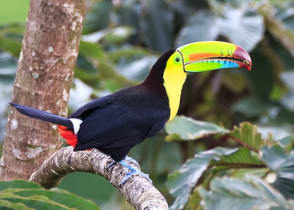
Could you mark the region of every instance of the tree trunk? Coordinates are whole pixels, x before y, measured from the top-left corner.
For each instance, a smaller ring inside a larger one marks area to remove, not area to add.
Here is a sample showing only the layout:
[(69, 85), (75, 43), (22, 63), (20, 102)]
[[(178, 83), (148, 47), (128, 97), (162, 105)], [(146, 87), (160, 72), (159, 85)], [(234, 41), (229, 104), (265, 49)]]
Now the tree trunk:
[[(13, 95), (13, 102), (20, 104), (29, 106), (61, 115), (67, 115), (67, 103), (73, 76), (73, 71), (78, 53), (79, 42), (82, 29), (82, 24), (85, 13), (85, 0), (31, 0), (30, 5), (30, 9), (20, 56), (18, 70), (14, 84)], [(56, 131), (56, 126), (30, 118), (20, 114), (12, 108), (9, 113), (3, 150), (3, 154), (0, 163), (0, 180), (24, 179), (28, 179), (33, 172), (49, 157), (61, 147), (61, 142)]]

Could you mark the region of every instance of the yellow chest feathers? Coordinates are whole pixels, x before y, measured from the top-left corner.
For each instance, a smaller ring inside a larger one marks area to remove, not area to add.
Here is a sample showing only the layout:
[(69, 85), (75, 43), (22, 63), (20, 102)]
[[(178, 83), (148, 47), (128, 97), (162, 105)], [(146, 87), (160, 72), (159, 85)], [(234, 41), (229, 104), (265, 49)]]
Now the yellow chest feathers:
[(184, 83), (186, 79), (186, 74), (183, 70), (183, 69), (178, 67), (178, 66), (175, 62), (174, 64), (174, 59), (169, 59), (166, 66), (163, 76), (164, 82), (164, 87), (165, 87), (169, 102), (170, 114), (170, 116), (169, 121), (173, 119), (176, 115), (177, 114), (180, 102), (182, 88)]

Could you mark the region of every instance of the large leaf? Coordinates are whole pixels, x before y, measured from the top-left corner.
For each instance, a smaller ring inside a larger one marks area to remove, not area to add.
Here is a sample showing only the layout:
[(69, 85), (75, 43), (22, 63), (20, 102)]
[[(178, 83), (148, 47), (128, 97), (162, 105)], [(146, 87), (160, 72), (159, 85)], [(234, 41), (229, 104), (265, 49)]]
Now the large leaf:
[(149, 1), (144, 1), (145, 9), (146, 10), (141, 17), (140, 22), (141, 20), (140, 28), (141, 26), (141, 35), (146, 45), (153, 50), (163, 52), (171, 48), (173, 40), (173, 32), (174, 28), (173, 19), (174, 14), (171, 9), (165, 1), (151, 0), (147, 0)]
[(0, 182), (0, 191), (10, 188), (25, 189), (39, 189), (41, 188), (40, 185), (37, 184), (32, 182), (28, 182), (20, 180), (14, 180), (16, 181)]
[(96, 210), (101, 209), (92, 202), (84, 199), (71, 193), (67, 192), (63, 190), (56, 189), (52, 190), (46, 190), (42, 189), (39, 185), (32, 183), (24, 181), (20, 181), (0, 182), (0, 207), (4, 207), (12, 209), (48, 209), (52, 210), (63, 209), (83, 209)]
[(275, 172), (275, 174), (273, 174), (273, 180), (270, 182), (274, 184), (272, 185), (283, 193), (285, 197), (294, 199), (294, 151), (289, 152), (291, 153), (286, 153), (283, 148), (278, 145), (274, 145), (276, 146), (268, 147), (264, 147), (262, 150), (262, 157), (263, 161), (267, 164), (267, 166)]
[(200, 194), (204, 201), (206, 210), (224, 209), (237, 210), (243, 210), (254, 209), (265, 210), (272, 209), (287, 210), (294, 209), (294, 203), (288, 201), (277, 191), (260, 179), (256, 177), (252, 176), (248, 177), (243, 180), (232, 178), (217, 178), (212, 181), (210, 187), (210, 191), (203, 189), (200, 190)]
[(200, 41), (205, 41), (216, 40), (219, 34), (219, 29), (216, 25), (216, 17), (209, 11), (204, 10), (206, 11), (201, 11), (196, 13), (196, 14), (189, 17), (186, 24), (181, 30), (176, 40), (176, 44), (179, 48), (179, 46), (193, 42)]
[(244, 3), (241, 7), (237, 8), (226, 6), (223, 9), (222, 14), (223, 16), (219, 18), (217, 24), (219, 28), (220, 34), (228, 38), (230, 41), (243, 47), (247, 50), (250, 51), (260, 42), (263, 37), (264, 30), (263, 21), (263, 17), (256, 12), (253, 8), (249, 8)]
[(167, 184), (170, 192), (176, 199), (170, 209), (182, 209), (188, 200), (190, 194), (192, 190), (195, 186), (197, 182), (208, 167), (211, 160), (219, 160), (221, 156), (229, 155), (237, 151), (239, 149), (234, 149), (216, 148), (216, 149), (203, 152), (197, 155), (193, 158), (184, 163), (181, 168), (169, 175)]
[(211, 150), (210, 150), (197, 154), (191, 159), (186, 162), (176, 171), (169, 176), (168, 181), (168, 187), (171, 194), (176, 198), (173, 204), (170, 208), (173, 209), (182, 209), (188, 200), (190, 194), (192, 190), (196, 185), (202, 176), (203, 176), (202, 182), (207, 182), (203, 184), (209, 184), (210, 179), (218, 172), (230, 169), (251, 168), (262, 168), (266, 166), (254, 155), (246, 148), (237, 148), (233, 149), (221, 148), (216, 148)]
[[(290, 27), (288, 27), (282, 23), (286, 21), (285, 20), (285, 16), (287, 16), (287, 13), (282, 15), (280, 13), (280, 20), (274, 17), (273, 11), (276, 11), (271, 5), (267, 4), (267, 6), (261, 7), (260, 12), (264, 17), (267, 23), (267, 28), (269, 31), (271, 33), (283, 44), (285, 48), (287, 48), (292, 55), (294, 55), (294, 35), (293, 28), (291, 29), (291, 24), (286, 24)], [(284, 17), (284, 21), (281, 17)], [(292, 11), (287, 11), (290, 12)]]
[(263, 24), (263, 20), (262, 16), (257, 13), (253, 8), (249, 8), (246, 4), (239, 5), (239, 7), (234, 7), (227, 5), (219, 6), (219, 4), (211, 3), (217, 12), (201, 11), (190, 17), (189, 18), (185, 26), (181, 30), (177, 39), (177, 45), (187, 44), (187, 43), (191, 42), (209, 40), (213, 40), (217, 39), (219, 35), (226, 37), (230, 41), (243, 47), (247, 50), (250, 51), (260, 42), (263, 37), (264, 29)]
[(207, 122), (192, 120), (194, 119), (183, 116), (176, 116), (173, 120), (167, 123), (165, 127), (166, 132), (170, 135), (165, 138), (170, 141), (173, 140), (193, 140), (198, 139), (207, 135), (216, 134), (223, 134), (229, 132), (225, 129), (215, 124)]

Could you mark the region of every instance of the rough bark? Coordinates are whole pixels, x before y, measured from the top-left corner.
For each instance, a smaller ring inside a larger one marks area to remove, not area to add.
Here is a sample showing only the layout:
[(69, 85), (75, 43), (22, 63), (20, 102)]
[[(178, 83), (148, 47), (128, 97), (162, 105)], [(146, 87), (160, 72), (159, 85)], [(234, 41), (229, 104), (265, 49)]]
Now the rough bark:
[[(29, 13), (19, 61), (18, 69), (14, 85), (13, 96), (13, 102), (20, 104), (26, 105), (61, 115), (67, 115), (67, 103), (73, 76), (73, 71), (78, 53), (79, 43), (83, 20), (86, 6), (84, 0), (31, 0)], [(25, 179), (29, 178), (33, 171), (41, 165), (45, 159), (49, 157), (60, 148), (61, 144), (56, 131), (56, 127), (44, 122), (37, 121), (20, 114), (16, 110), (11, 109), (8, 116), (8, 122), (6, 128), (6, 135), (4, 143), (3, 152), (0, 163), (0, 180)]]
[[(127, 169), (123, 167), (118, 163), (108, 169), (107, 166), (113, 161), (110, 157), (95, 149), (88, 151), (73, 152), (73, 147), (65, 147), (60, 150), (51, 156), (51, 158), (46, 160), (40, 168), (31, 176), (30, 180), (38, 183), (47, 188), (53, 187), (62, 177), (71, 172), (78, 171), (93, 173), (102, 175), (115, 187), (123, 194), (130, 203), (133, 206), (137, 209), (144, 210), (167, 210), (168, 206), (166, 200), (160, 193), (146, 178), (139, 176), (134, 176), (124, 184), (121, 187), (119, 184), (128, 171)], [(135, 168), (139, 169), (139, 165), (135, 162), (127, 160), (127, 162)]]

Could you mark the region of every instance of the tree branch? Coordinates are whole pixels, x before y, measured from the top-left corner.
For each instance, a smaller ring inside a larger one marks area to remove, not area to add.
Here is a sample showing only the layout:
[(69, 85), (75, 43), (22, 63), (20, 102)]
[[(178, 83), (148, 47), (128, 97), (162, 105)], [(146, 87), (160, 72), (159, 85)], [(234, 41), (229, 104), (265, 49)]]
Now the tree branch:
[[(148, 210), (167, 210), (168, 206), (166, 200), (161, 194), (146, 178), (139, 176), (134, 176), (120, 187), (119, 184), (123, 178), (128, 172), (128, 170), (119, 164), (116, 164), (108, 170), (106, 166), (113, 161), (110, 157), (95, 149), (88, 151), (82, 151), (74, 152), (72, 147), (65, 147), (53, 154), (50, 158), (46, 160), (38, 170), (31, 175), (30, 181), (36, 182), (47, 188), (52, 187), (57, 184), (60, 179), (68, 173), (78, 171), (98, 174), (104, 177), (125, 196), (129, 203), (137, 209)], [(126, 161), (135, 168), (140, 168), (137, 163), (129, 160)]]

